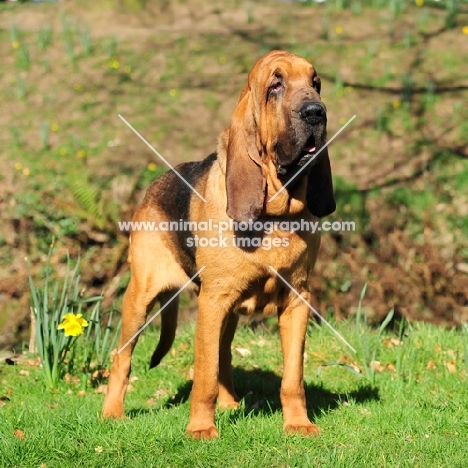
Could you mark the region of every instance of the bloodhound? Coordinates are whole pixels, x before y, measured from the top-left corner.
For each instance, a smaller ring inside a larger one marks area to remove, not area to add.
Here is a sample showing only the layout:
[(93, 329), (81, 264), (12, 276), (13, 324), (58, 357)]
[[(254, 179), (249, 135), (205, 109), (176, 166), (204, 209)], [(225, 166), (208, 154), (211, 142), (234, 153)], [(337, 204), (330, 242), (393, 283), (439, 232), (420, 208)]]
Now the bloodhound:
[[(123, 301), (123, 322), (118, 353), (114, 357), (103, 413), (105, 417), (123, 417), (125, 396), (130, 372), (132, 352), (137, 341), (136, 335), (157, 300), (163, 308), (161, 338), (151, 360), (151, 368), (158, 365), (173, 343), (177, 324), (178, 300), (172, 298), (185, 283), (198, 292), (198, 314), (196, 327), (194, 375), (187, 435), (196, 438), (213, 438), (219, 435), (214, 423), (216, 399), (220, 408), (237, 408), (238, 400), (233, 384), (231, 346), (239, 315), (257, 312), (278, 313), (284, 368), (280, 393), (285, 431), (317, 436), (320, 430), (307, 416), (303, 378), (303, 355), (309, 308), (293, 289), (307, 302), (311, 301), (310, 280), (320, 244), (319, 232), (286, 229), (264, 230), (252, 229), (252, 222), (265, 224), (281, 221), (314, 221), (335, 211), (330, 164), (326, 148), (326, 109), (320, 98), (321, 81), (314, 67), (306, 60), (288, 52), (272, 51), (257, 61), (248, 75), (248, 81), (241, 93), (229, 127), (220, 135), (217, 151), (200, 162), (185, 163), (175, 167), (179, 175), (169, 170), (150, 186), (132, 221), (153, 222), (167, 229), (135, 230), (131, 232), (128, 260), (131, 266), (131, 279)], [(166, 228), (171, 221), (178, 223), (189, 221), (190, 230)], [(222, 224), (230, 228), (221, 232), (216, 226)], [(280, 280), (277, 271), (289, 285)]]

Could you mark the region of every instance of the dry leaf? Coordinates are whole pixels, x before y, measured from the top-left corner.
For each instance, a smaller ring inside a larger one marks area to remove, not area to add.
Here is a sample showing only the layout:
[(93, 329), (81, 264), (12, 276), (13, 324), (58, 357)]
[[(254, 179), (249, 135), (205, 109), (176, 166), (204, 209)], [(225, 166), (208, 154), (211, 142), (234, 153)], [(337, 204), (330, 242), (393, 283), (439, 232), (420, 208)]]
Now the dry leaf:
[(78, 392), (77, 395), (78, 397), (82, 397), (86, 396), (86, 391), (84, 390), (82, 390)]
[(23, 431), (19, 429), (15, 429), (14, 432), (14, 436), (18, 439), (25, 439), (25, 435)]
[(189, 371), (189, 380), (193, 380), (194, 376), (194, 370), (192, 366)]
[(19, 374), (25, 376), (29, 376), (30, 374), (28, 370), (20, 370)]
[[(313, 352), (310, 354), (314, 357), (313, 358), (319, 361), (328, 361), (327, 356), (325, 353), (317, 352)], [(342, 360), (343, 361), (345, 361), (347, 356), (344, 356)]]
[(370, 362), (370, 366), (374, 371), (379, 372), (383, 372), (381, 371), (385, 370), (385, 366), (384, 366), (379, 362), (381, 361), (372, 361)]
[(456, 352), (453, 350), (448, 350), (447, 353), (454, 361), (456, 358)]
[(134, 382), (140, 379), (136, 376), (133, 376), (129, 378), (129, 382)]
[(360, 368), (359, 367), (356, 362), (352, 362), (348, 364), (355, 372), (361, 374), (362, 372)]
[(397, 371), (396, 370), (395, 366), (392, 364), (388, 364), (386, 367), (387, 370), (393, 372)]
[(81, 383), (80, 378), (76, 376), (72, 376), (71, 374), (67, 373), (66, 372), (64, 379), (66, 382), (70, 382), (74, 384), (76, 386), (80, 384)]
[(452, 360), (451, 362), (446, 362), (445, 365), (449, 373), (455, 373), (457, 369), (456, 368), (456, 361)]
[(240, 347), (236, 347), (238, 348), (235, 348), (237, 352), (241, 357), (245, 357), (250, 355), (252, 354), (251, 351), (245, 348)]
[(264, 347), (264, 346), (269, 343), (262, 337), (260, 337), (258, 341), (257, 340), (256, 345), (260, 347)]
[(100, 385), (95, 389), (94, 393), (101, 394), (107, 394), (107, 385)]
[(392, 348), (403, 345), (403, 342), (396, 338), (386, 338), (382, 340), (383, 344), (386, 348)]
[(426, 367), (427, 370), (435, 370), (437, 367), (433, 360), (429, 360)]
[(147, 400), (147, 404), (151, 406), (152, 405), (154, 404), (156, 400), (154, 400), (156, 399), (152, 397)]
[(155, 397), (158, 398), (160, 398), (168, 394), (169, 392), (169, 390), (167, 389), (158, 389), (155, 393)]
[(70, 389), (65, 393), (68, 395), (72, 395), (73, 393), (74, 392)]

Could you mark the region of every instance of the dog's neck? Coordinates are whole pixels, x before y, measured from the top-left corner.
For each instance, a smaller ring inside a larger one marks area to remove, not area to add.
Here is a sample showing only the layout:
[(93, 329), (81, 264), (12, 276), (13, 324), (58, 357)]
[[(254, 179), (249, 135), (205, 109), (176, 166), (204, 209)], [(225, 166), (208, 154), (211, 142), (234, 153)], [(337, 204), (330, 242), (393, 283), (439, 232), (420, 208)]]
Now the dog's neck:
[(284, 184), (278, 177), (276, 165), (268, 158), (267, 163), (263, 165), (263, 171), (266, 177), (267, 182), (266, 186), (265, 207), (265, 214), (272, 216), (295, 215), (303, 211), (306, 206), (306, 201), (307, 177), (303, 177), (296, 183), (290, 185), (282, 191)]

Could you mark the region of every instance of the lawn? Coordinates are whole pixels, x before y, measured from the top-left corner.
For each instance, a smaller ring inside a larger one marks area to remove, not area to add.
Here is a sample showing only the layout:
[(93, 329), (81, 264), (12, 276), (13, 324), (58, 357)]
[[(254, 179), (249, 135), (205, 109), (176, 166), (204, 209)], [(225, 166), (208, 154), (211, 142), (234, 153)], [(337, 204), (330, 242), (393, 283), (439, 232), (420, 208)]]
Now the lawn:
[(105, 291), (107, 307), (119, 300), (128, 281), (126, 260), (127, 236), (117, 229), (117, 221), (129, 219), (151, 181), (167, 167), (121, 120), (119, 114), (134, 126), (171, 164), (204, 158), (215, 149), (218, 133), (227, 126), (249, 70), (259, 57), (271, 49), (287, 49), (311, 60), (322, 78), (322, 97), (328, 109), (328, 134), (332, 137), (353, 115), (357, 116), (330, 146), (338, 211), (329, 220), (355, 221), (356, 232), (325, 235), (314, 285), (317, 306), (342, 318), (353, 314), (364, 282), (368, 284), (368, 312), (377, 323), (394, 306), (397, 315), (456, 326), (468, 321), (466, 284), (468, 271), (468, 125), (468, 65), (465, 58), (468, 36), (468, 5), (464, 2), (415, 2), (368, 0), (313, 2), (227, 2), (206, 4), (198, 0), (167, 2), (122, 1), (120, 7), (83, 0), (69, 4), (7, 4), (0, 6), (0, 51), (4, 58), (0, 72), (0, 92), (4, 109), (0, 117), (0, 160), (4, 168), (0, 180), (0, 207), (5, 220), (0, 226), (0, 260), (5, 267), (0, 273), (1, 346), (18, 344), (18, 335), (26, 340), (28, 289), (24, 256), (28, 256), (34, 274), (39, 275), (52, 238), (58, 239), (56, 262), (63, 263), (67, 249), (75, 259), (80, 251), (84, 261), (83, 278), (92, 294)]
[(0, 465), (7, 467), (139, 467), (313, 467), (465, 467), (468, 454), (467, 335), (460, 330), (448, 330), (424, 323), (393, 329), (393, 325), (380, 336), (362, 322), (358, 328), (355, 322), (333, 324), (358, 351), (356, 356), (326, 328), (311, 323), (308, 332), (305, 379), (309, 415), (322, 429), (318, 439), (284, 435), (279, 400), (279, 389), (282, 367), (279, 339), (274, 319), (253, 330), (245, 325), (239, 329), (233, 344), (236, 388), (242, 399), (241, 410), (217, 413), (220, 440), (196, 442), (185, 438), (185, 429), (188, 419), (193, 353), (193, 326), (185, 323), (179, 332), (173, 350), (158, 368), (148, 371), (148, 364), (158, 336), (155, 328), (144, 334), (136, 349), (130, 390), (126, 401), (127, 421), (104, 421), (100, 415), (103, 398), (101, 387), (94, 388), (77, 374), (52, 392), (45, 390), (41, 372), (34, 357), (23, 354), (15, 365), (0, 365)]

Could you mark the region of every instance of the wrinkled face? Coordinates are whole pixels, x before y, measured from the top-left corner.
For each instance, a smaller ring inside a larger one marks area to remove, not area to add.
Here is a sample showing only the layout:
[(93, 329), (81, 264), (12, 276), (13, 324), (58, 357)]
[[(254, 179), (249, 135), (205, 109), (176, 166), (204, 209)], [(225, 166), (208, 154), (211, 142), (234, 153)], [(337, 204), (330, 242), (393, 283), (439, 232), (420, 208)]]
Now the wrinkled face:
[(271, 158), (274, 157), (278, 175), (281, 178), (290, 176), (314, 156), (317, 151), (326, 143), (326, 126), (327, 120), (326, 109), (320, 98), (320, 92), (321, 82), (314, 68), (307, 60), (286, 52), (275, 51), (268, 54), (256, 64), (249, 75), (249, 81), (256, 80), (255, 86), (250, 86), (255, 92), (255, 115), (259, 131), (257, 138), (257, 142), (262, 148), (261, 154)]

